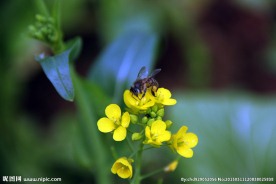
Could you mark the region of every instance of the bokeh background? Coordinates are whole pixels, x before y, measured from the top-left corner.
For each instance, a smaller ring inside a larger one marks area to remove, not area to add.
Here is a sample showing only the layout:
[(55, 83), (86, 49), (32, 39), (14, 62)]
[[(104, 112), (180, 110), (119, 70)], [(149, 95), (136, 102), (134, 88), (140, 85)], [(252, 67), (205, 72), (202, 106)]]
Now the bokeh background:
[[(154, 68), (161, 68), (162, 72), (156, 76), (161, 86), (170, 89), (178, 102), (174, 107), (168, 107), (165, 116), (175, 122), (173, 129), (175, 131), (183, 124), (188, 126), (190, 131), (198, 134), (199, 140), (193, 159), (182, 159), (176, 171), (170, 174), (161, 174), (143, 181), (143, 183), (157, 183), (162, 176), (164, 183), (181, 183), (180, 177), (268, 177), (276, 179), (276, 49), (275, 27), (276, 23), (276, 2), (272, 0), (220, 0), (128, 1), (68, 0), (62, 2), (62, 26), (65, 41), (79, 35), (82, 39), (83, 45), (79, 58), (75, 62), (76, 71), (82, 76), (92, 81), (96, 78), (95, 68), (99, 67), (99, 61), (105, 60), (102, 71), (108, 71), (114, 65), (113, 60), (119, 60), (126, 52), (142, 62), (150, 58), (149, 67)], [(85, 145), (80, 138), (78, 112), (74, 104), (63, 100), (57, 93), (33, 57), (41, 52), (51, 52), (45, 45), (28, 37), (28, 26), (34, 22), (34, 15), (40, 13), (34, 1), (24, 1), (0, 1), (0, 150), (0, 172), (2, 176), (9, 175), (28, 177), (61, 177), (64, 183), (95, 183), (94, 171), (101, 168), (93, 168), (93, 157), (84, 151)], [(144, 155), (143, 173), (165, 165), (176, 156), (166, 149), (150, 151)], [(121, 98), (113, 80), (108, 80), (100, 87), (111, 96)], [(138, 62), (127, 69), (136, 75), (141, 67)], [(140, 51), (132, 45), (134, 39), (138, 39)], [(123, 181), (114, 177), (114, 183), (122, 183)], [(103, 78), (107, 74), (102, 72), (97, 78)], [(54, 1), (46, 1), (50, 8)], [(135, 79), (129, 78), (128, 85)], [(99, 107), (98, 111), (103, 111), (103, 107)]]

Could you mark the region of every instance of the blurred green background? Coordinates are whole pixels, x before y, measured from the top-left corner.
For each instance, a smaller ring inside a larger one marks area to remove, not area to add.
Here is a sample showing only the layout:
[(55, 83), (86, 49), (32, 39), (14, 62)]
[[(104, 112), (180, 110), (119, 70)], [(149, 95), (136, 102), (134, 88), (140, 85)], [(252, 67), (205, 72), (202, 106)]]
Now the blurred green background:
[[(199, 140), (193, 159), (181, 159), (179, 166), (175, 172), (170, 174), (161, 174), (143, 181), (143, 183), (156, 183), (161, 176), (164, 183), (181, 183), (181, 177), (268, 177), (276, 179), (276, 60), (276, 39), (275, 35), (276, 1), (248, 0), (236, 0), (222, 1), (218, 0), (148, 1), (106, 0), (102, 1), (92, 0), (62, 0), (61, 19), (65, 41), (79, 35), (82, 39), (83, 45), (80, 56), (75, 62), (76, 71), (94, 85), (88, 89), (94, 94), (104, 94), (101, 98), (108, 97), (101, 103), (91, 94), (91, 105), (96, 117), (103, 114), (105, 105), (112, 102), (122, 103), (122, 93), (134, 80), (141, 66), (145, 65), (152, 69), (161, 68), (162, 72), (156, 76), (161, 86), (170, 89), (178, 102), (175, 106), (166, 108), (166, 117), (174, 122), (174, 132), (182, 125), (187, 125), (190, 131), (198, 134)], [(0, 8), (0, 127), (0, 172), (2, 176), (43, 177), (61, 177), (63, 183), (96, 183), (95, 171), (102, 168), (95, 168), (93, 162), (95, 158), (86, 151), (86, 144), (83, 140), (79, 125), (79, 112), (74, 103), (64, 101), (57, 93), (33, 57), (41, 52), (51, 52), (45, 45), (28, 37), (28, 26), (34, 22), (34, 15), (40, 12), (34, 1), (0, 1)], [(147, 173), (170, 162), (175, 155), (165, 149), (145, 152), (142, 173)], [(114, 176), (114, 183), (127, 183)], [(54, 1), (46, 1), (48, 6), (52, 6)], [(97, 122), (89, 122), (93, 128)]]

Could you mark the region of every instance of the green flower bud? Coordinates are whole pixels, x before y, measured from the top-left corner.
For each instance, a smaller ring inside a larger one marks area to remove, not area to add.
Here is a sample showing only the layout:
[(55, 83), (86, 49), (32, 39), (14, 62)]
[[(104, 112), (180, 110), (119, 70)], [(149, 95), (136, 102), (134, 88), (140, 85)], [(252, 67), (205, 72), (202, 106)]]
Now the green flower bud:
[(154, 112), (157, 112), (158, 108), (157, 104), (156, 106), (155, 104), (152, 108), (153, 113)]
[(49, 33), (47, 28), (46, 27), (42, 27), (41, 30), (42, 33), (44, 34), (48, 34)]
[(152, 124), (155, 120), (156, 119), (152, 118), (148, 120), (147, 125), (149, 126), (153, 125)]
[(45, 17), (39, 14), (38, 13), (35, 17), (37, 21), (42, 22), (46, 22), (47, 20)]
[(152, 111), (151, 113), (150, 111), (150, 115), (153, 119), (154, 118), (156, 117), (156, 113)]
[(133, 133), (132, 136), (132, 140), (135, 141), (140, 140), (142, 137), (143, 136), (139, 133)]
[(142, 119), (142, 124), (146, 124), (148, 121), (148, 117), (144, 116)]
[(157, 120), (162, 120), (162, 117), (161, 116), (157, 116), (156, 119)]
[(138, 121), (138, 117), (136, 115), (130, 114), (130, 119), (131, 123), (136, 124)]
[(34, 37), (37, 39), (42, 40), (44, 40), (44, 36), (43, 35), (40, 31), (38, 31), (34, 33)]
[(49, 37), (48, 38), (51, 43), (53, 43), (57, 41), (58, 41), (58, 35), (56, 34), (52, 34), (47, 36)]
[(164, 108), (162, 108), (157, 111), (157, 116), (163, 117), (164, 115)]
[(173, 123), (172, 121), (168, 120), (166, 121), (165, 121), (167, 129), (170, 128)]
[(28, 25), (29, 32), (32, 34), (34, 34), (37, 30), (35, 26), (34, 25), (30, 25), (29, 27)]
[(53, 24), (54, 22), (55, 24), (55, 20), (51, 17), (48, 17), (47, 20), (48, 22)]

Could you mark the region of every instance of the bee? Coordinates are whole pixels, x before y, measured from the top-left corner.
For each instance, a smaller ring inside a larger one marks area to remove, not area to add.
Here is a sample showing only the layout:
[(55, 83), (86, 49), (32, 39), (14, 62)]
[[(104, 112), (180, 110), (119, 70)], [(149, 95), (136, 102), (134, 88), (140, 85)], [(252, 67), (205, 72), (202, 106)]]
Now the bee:
[(143, 93), (142, 98), (145, 96), (147, 89), (151, 88), (153, 95), (157, 90), (159, 85), (158, 83), (153, 77), (161, 71), (161, 69), (156, 69), (149, 75), (148, 76), (148, 71), (144, 65), (140, 70), (138, 74), (137, 78), (131, 87), (130, 90), (135, 96), (139, 98), (138, 95)]

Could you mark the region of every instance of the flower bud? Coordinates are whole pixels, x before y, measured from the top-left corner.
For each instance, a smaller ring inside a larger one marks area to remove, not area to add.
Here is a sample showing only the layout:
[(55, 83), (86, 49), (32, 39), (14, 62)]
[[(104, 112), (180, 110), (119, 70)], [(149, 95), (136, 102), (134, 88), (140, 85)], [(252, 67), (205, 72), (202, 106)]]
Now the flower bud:
[(140, 140), (142, 137), (143, 136), (139, 133), (133, 133), (132, 136), (132, 140), (135, 141)]
[(37, 30), (35, 26), (34, 25), (30, 25), (29, 27), (28, 25), (29, 32), (32, 34), (34, 34)]
[(44, 38), (43, 34), (39, 31), (38, 31), (34, 33), (34, 37), (39, 40), (44, 40)]
[(164, 168), (164, 171), (167, 172), (172, 172), (176, 169), (178, 165), (178, 161), (176, 160), (172, 162)]
[(154, 118), (150, 118), (147, 123), (148, 127), (149, 125), (150, 127), (155, 120)]
[(154, 119), (158, 120), (162, 120), (162, 117), (158, 116)]
[(130, 119), (131, 123), (136, 124), (138, 121), (138, 117), (136, 115), (130, 114)]
[(38, 13), (35, 17), (37, 21), (42, 22), (46, 22), (46, 18), (43, 16), (39, 14)]
[(156, 113), (152, 111), (151, 113), (150, 111), (150, 115), (153, 119), (154, 118), (156, 117)]
[(148, 121), (148, 117), (144, 116), (142, 119), (142, 124), (146, 124)]
[(153, 112), (157, 112), (158, 108), (158, 107), (159, 106), (155, 105), (151, 108)]
[(148, 114), (153, 110), (150, 108), (148, 108), (146, 112), (146, 114)]
[(173, 123), (172, 121), (168, 120), (166, 121), (165, 121), (167, 129), (170, 128)]
[(55, 23), (55, 22), (54, 18), (50, 17), (48, 17), (47, 20), (49, 23)]
[(157, 116), (163, 117), (164, 115), (164, 108), (162, 108), (157, 111)]

